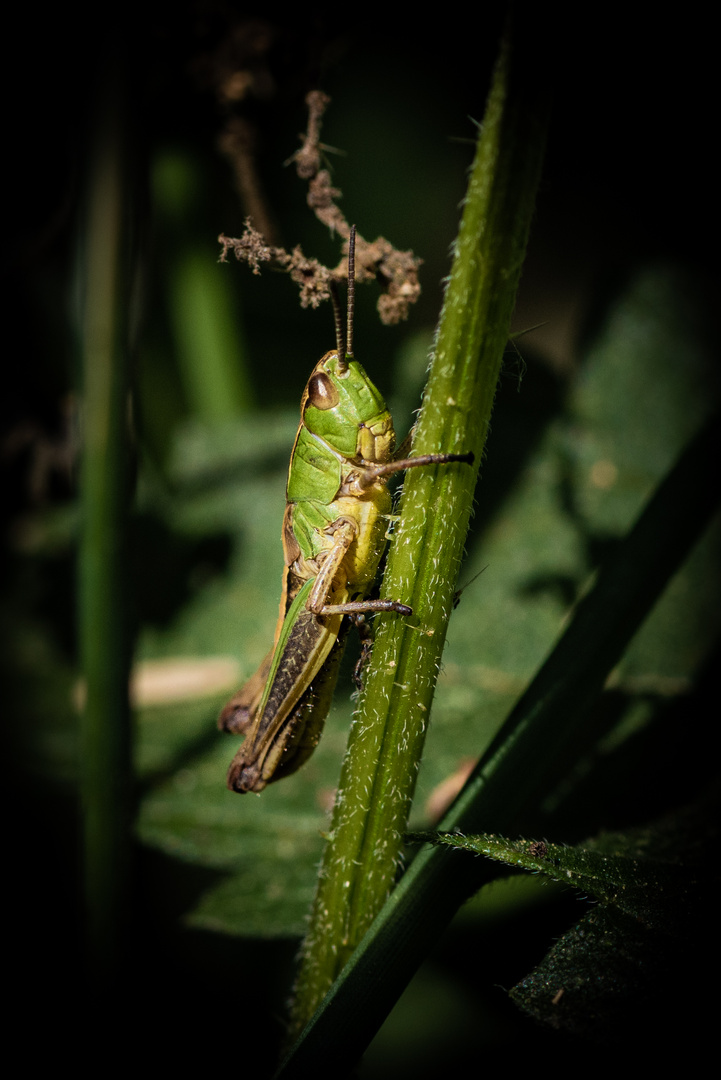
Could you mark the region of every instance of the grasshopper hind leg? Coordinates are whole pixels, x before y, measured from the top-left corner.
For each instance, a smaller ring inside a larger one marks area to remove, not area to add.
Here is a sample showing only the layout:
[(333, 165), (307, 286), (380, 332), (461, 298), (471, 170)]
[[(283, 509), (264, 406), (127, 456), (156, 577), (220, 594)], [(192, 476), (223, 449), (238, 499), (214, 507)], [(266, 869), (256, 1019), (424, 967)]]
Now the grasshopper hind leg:
[[(345, 645), (347, 626), (345, 623), (323, 666), (294, 709), (287, 718), (277, 736), (285, 741), (282, 755), (267, 774), (264, 770), (264, 762), (252, 753), (248, 757), (246, 741), (237, 752), (230, 766), (227, 777), (227, 787), (238, 793), (254, 792), (259, 793), (269, 784), (293, 774), (309, 759), (319, 742), (332, 701)], [(224, 712), (230, 709), (236, 699), (232, 699)], [(242, 696), (245, 686), (236, 697)]]
[(274, 653), (272, 648), (264, 659), (256, 672), (227, 703), (222, 710), (218, 719), (218, 729), (235, 734), (245, 734), (250, 728), (263, 695), (263, 691), (270, 671)]

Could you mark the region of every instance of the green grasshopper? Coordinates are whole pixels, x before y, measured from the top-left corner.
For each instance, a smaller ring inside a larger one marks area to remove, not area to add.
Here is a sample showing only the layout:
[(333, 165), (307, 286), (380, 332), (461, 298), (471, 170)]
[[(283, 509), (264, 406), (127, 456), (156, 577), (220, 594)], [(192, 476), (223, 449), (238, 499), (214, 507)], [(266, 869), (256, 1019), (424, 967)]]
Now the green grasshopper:
[(349, 239), (347, 324), (344, 335), (338, 304), (334, 302), (337, 346), (322, 357), (313, 370), (301, 400), (301, 419), (290, 461), (282, 539), (285, 559), (280, 607), (273, 647), (258, 670), (220, 712), (219, 728), (246, 736), (228, 771), (228, 788), (240, 793), (262, 791), (266, 785), (293, 773), (309, 758), (320, 738), (332, 699), (350, 617), (359, 627), (365, 614), (390, 611), (409, 617), (413, 609), (395, 600), (368, 599), (387, 541), (387, 525), (392, 509), (387, 477), (411, 467), (454, 462), (473, 463), (473, 454), (434, 454), (394, 460), (395, 435), (391, 417), (383, 398), (353, 355), (352, 333), (355, 275), (355, 226)]

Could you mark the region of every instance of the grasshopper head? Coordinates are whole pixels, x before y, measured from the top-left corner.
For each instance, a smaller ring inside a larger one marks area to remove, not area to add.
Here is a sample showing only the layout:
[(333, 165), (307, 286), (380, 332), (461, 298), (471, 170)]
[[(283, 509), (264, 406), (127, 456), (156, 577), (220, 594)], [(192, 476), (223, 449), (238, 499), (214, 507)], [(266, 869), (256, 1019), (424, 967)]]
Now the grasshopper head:
[(344, 457), (376, 462), (388, 460), (395, 441), (391, 417), (383, 398), (358, 361), (340, 362), (337, 349), (325, 354), (316, 366), (308, 382), (301, 404), (302, 420), (308, 430)]

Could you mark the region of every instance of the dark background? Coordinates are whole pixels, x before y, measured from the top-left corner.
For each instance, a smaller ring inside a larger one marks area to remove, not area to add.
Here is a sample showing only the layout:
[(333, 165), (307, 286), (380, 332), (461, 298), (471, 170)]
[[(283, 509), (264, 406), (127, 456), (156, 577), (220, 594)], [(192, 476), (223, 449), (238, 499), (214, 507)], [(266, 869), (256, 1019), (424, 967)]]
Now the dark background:
[[(281, 242), (335, 264), (338, 251), (305, 207), (305, 191), (290, 169), (282, 169), (305, 125), (304, 95), (318, 85), (333, 97), (322, 138), (349, 155), (332, 159), (344, 209), (370, 239), (380, 233), (423, 256), (423, 297), (414, 318), (420, 326), (435, 322), (472, 152), (473, 121), (480, 120), (504, 15), (501, 5), (482, 5), (465, 17), (457, 10), (395, 12), (297, 7), (282, 18), (243, 5), (199, 3), (112, 9), (104, 17), (65, 8), (15, 10), (6, 29), (4, 295), (6, 344), (0, 414), (3, 441), (4, 605), (7, 740), (12, 762), (7, 785), (8, 949), (19, 957), (13, 986), (24, 1025), (45, 1027), (49, 1011), (56, 1045), (72, 1055), (94, 1054), (95, 1031), (103, 1030), (103, 1057), (145, 1052), (165, 1064), (188, 1042), (214, 1062), (244, 1071), (263, 1034), (277, 1031), (277, 1015), (268, 1020), (266, 1000), (280, 1010), (295, 946), (277, 942), (263, 947), (196, 934), (178, 940), (171, 925), (184, 900), (175, 867), (141, 854), (141, 877), (159, 887), (178, 911), (148, 915), (138, 930), (136, 958), (153, 956), (139, 979), (120, 983), (100, 1029), (93, 1007), (79, 991), (80, 934), (76, 888), (76, 809), (71, 791), (28, 760), (24, 731), (36, 710), (55, 709), (54, 698), (28, 694), (28, 672), (12, 650), (17, 612), (44, 626), (71, 667), (75, 661), (73, 553), (26, 558), (16, 537), (27, 510), (71, 503), (77, 483), (67, 405), (78, 381), (74, 278), (95, 109), (108, 65), (118, 61), (129, 116), (129, 161), (137, 191), (132, 217), (144, 265), (139, 356), (157, 367), (152, 379), (140, 370), (140, 413), (149, 450), (161, 463), (177, 424), (193, 410), (167, 341), (162, 287), (176, 244), (198, 242), (214, 261), (218, 232), (238, 235), (244, 217), (226, 160), (216, 150), (218, 134), (234, 108), (256, 129), (259, 176)], [(572, 378), (579, 340), (591, 332), (597, 313), (640, 263), (667, 260), (694, 275), (713, 340), (717, 290), (715, 157), (717, 96), (710, 28), (688, 11), (643, 20), (627, 7), (603, 5), (561, 19), (538, 17), (538, 49), (546, 56), (556, 94), (547, 157), (514, 326), (521, 329), (544, 321), (530, 350), (558, 381)], [(268, 359), (247, 374), (252, 400), (291, 405), (298, 399), (297, 355), (318, 356), (329, 340), (329, 313), (302, 313), (285, 278), (243, 301), (243, 332), (250, 341), (262, 333)], [(195, 164), (197, 184), (180, 219), (155, 204), (150, 176), (159, 154), (171, 148)], [(213, 87), (219, 61), (252, 39), (266, 42), (254, 60), (252, 90), (233, 107), (219, 104)], [(391, 351), (401, 330), (378, 332), (370, 305), (361, 305), (358, 334), (370, 349)], [(155, 401), (148, 387), (160, 385), (163, 399)]]

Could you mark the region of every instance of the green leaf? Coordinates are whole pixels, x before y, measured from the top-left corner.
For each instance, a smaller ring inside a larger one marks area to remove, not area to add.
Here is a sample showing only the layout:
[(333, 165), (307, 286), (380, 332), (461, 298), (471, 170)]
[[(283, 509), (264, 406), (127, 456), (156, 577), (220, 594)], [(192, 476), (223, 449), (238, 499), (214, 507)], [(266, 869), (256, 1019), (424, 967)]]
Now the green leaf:
[[(544, 840), (512, 840), (490, 834), (430, 833), (409, 834), (408, 841), (414, 843), (426, 842), (489, 857), (510, 867), (538, 873), (596, 899), (605, 906), (614, 908), (642, 926), (657, 930), (671, 931), (676, 927), (679, 914), (687, 909), (690, 894), (697, 884), (689, 866), (698, 862), (700, 837), (707, 838), (708, 813), (706, 807), (687, 811), (680, 820), (674, 817), (646, 828), (625, 833), (607, 833), (597, 839), (571, 846), (555, 844)], [(687, 859), (690, 850), (696, 854), (695, 860)], [(674, 849), (669, 849), (669, 837), (673, 839)]]
[[(670, 1011), (672, 1022), (680, 1022), (689, 1013), (686, 1002), (676, 1000), (678, 988), (688, 979), (708, 933), (709, 899), (718, 889), (719, 877), (715, 856), (719, 831), (709, 823), (717, 820), (718, 808), (714, 800), (695, 806), (644, 829), (622, 834), (608, 834), (577, 848), (561, 849), (548, 845), (548, 861), (555, 863), (551, 875), (597, 898), (600, 903), (554, 944), (541, 964), (509, 991), (511, 999), (536, 1020), (606, 1044), (624, 1042), (639, 1024), (639, 1015), (656, 1008), (655, 1023)], [(701, 1009), (694, 1014), (695, 1023), (700, 1022)]]

